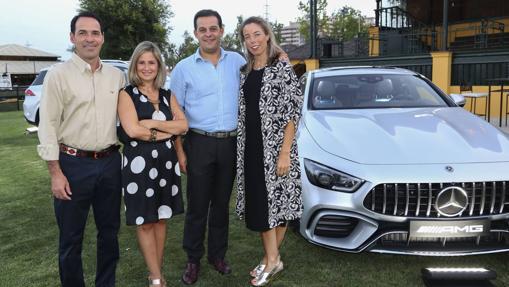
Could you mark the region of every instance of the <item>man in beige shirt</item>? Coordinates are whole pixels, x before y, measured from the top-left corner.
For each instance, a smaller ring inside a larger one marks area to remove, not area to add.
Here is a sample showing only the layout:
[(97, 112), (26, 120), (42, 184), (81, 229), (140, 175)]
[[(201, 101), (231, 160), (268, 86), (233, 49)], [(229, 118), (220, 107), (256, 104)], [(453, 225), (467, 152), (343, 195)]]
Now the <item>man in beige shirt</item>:
[(39, 141), (38, 152), (42, 159), (46, 160), (51, 177), (51, 188), (54, 198), (54, 206), (56, 218), (60, 233), (59, 240), (59, 272), (62, 286), (80, 287), (84, 285), (81, 255), (83, 236), (90, 207), (92, 205), (97, 229), (97, 261), (96, 286), (115, 286), (115, 270), (119, 255), (117, 236), (120, 225), (121, 184), (120, 177), (121, 157), (118, 151), (116, 131), (116, 112), (118, 91), (124, 86), (125, 78), (121, 71), (111, 66), (101, 64), (99, 53), (104, 42), (104, 37), (100, 19), (92, 13), (83, 12), (72, 18), (70, 38), (75, 47), (75, 52), (70, 60), (55, 66), (48, 73), (44, 82), (40, 110)]

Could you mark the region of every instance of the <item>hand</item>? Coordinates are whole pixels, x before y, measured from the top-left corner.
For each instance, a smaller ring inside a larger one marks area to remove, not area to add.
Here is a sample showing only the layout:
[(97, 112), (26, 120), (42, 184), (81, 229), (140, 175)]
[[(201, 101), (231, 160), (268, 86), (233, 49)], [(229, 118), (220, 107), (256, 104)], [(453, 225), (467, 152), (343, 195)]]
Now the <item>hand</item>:
[(288, 54), (283, 51), (283, 52), (280, 53), (278, 59), (278, 60), (282, 62), (286, 62), (290, 63), (290, 58), (289, 60)]
[(70, 186), (68, 181), (64, 174), (62, 172), (58, 172), (51, 176), (51, 189), (54, 197), (61, 200), (71, 200), (71, 196), (72, 194)]
[(288, 152), (282, 152), (284, 151), (280, 152), (277, 163), (276, 175), (278, 176), (282, 176), (288, 174), (290, 170), (290, 153)]
[(154, 121), (150, 119), (147, 119), (139, 121), (139, 124), (144, 127), (148, 129), (151, 129), (156, 128), (154, 124)]
[(187, 159), (186, 155), (184, 151), (177, 151), (177, 157), (179, 166), (181, 173), (187, 174)]

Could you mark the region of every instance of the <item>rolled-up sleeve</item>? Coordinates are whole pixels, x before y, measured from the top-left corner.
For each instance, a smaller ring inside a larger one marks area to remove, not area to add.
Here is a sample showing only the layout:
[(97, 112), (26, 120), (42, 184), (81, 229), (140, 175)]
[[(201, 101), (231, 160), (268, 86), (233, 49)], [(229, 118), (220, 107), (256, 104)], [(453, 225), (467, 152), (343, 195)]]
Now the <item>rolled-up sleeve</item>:
[(285, 64), (283, 72), (283, 80), (282, 85), (285, 96), (284, 97), (286, 101), (285, 106), (285, 112), (283, 116), (285, 124), (285, 127), (292, 120), (297, 129), (301, 114), (302, 107), (303, 101), (303, 96), (299, 86), (298, 79), (290, 64)]
[(63, 103), (62, 90), (59, 82), (58, 77), (51, 69), (47, 74), (44, 80), (40, 105), (39, 114), (40, 121), (38, 128), (38, 135), (40, 144), (37, 147), (38, 154), (42, 159), (47, 161), (54, 160), (58, 160), (59, 158), (58, 131), (60, 127), (63, 110)]

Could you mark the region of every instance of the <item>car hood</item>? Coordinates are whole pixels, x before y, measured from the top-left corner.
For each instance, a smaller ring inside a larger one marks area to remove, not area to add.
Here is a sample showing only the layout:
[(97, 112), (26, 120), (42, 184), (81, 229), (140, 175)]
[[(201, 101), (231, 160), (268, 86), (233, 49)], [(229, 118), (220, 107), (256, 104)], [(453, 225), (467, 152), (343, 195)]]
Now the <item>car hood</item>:
[(509, 161), (509, 139), (507, 135), (485, 121), (459, 107), (449, 107), (445, 108), (412, 108), (337, 110), (308, 111), (303, 118), (304, 124), (314, 140), (323, 150), (345, 159), (364, 164), (428, 164), (451, 163), (494, 162)]

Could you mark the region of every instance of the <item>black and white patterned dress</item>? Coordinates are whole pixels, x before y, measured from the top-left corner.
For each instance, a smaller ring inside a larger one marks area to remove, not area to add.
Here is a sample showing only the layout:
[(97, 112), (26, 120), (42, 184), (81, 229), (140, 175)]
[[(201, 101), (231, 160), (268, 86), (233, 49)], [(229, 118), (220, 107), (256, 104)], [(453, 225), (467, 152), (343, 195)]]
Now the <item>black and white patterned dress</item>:
[[(120, 141), (124, 144), (122, 166), (122, 189), (126, 211), (126, 225), (139, 225), (147, 223), (154, 223), (162, 219), (168, 219), (177, 214), (183, 213), (184, 209), (181, 188), (180, 172), (176, 154), (172, 141), (168, 140), (156, 142), (149, 142), (130, 138), (121, 126), (118, 126), (118, 134)], [(153, 106), (143, 94), (135, 87), (129, 85), (124, 89), (133, 101), (139, 120), (147, 119), (166, 120), (172, 120), (172, 115), (169, 100), (171, 93), (163, 89), (159, 89), (159, 111), (155, 110)]]
[[(277, 162), (284, 138), (284, 129), (291, 120), (297, 129), (300, 118), (303, 98), (298, 85), (298, 80), (290, 64), (276, 60), (263, 71), (258, 109), (260, 115), (263, 156), (263, 173), (267, 197), (267, 226), (271, 229), (288, 221), (300, 218), (302, 211), (302, 194), (301, 176), (298, 158), (296, 139), (293, 140), (290, 153), (290, 173), (282, 176), (276, 176)], [(249, 210), (246, 206), (246, 188), (253, 188), (247, 186), (246, 178), (245, 161), (247, 134), (246, 126), (247, 116), (246, 96), (244, 91), (247, 75), (242, 72), (241, 79), (239, 101), (239, 113), (237, 133), (237, 194), (236, 211), (238, 215), (247, 219)]]

